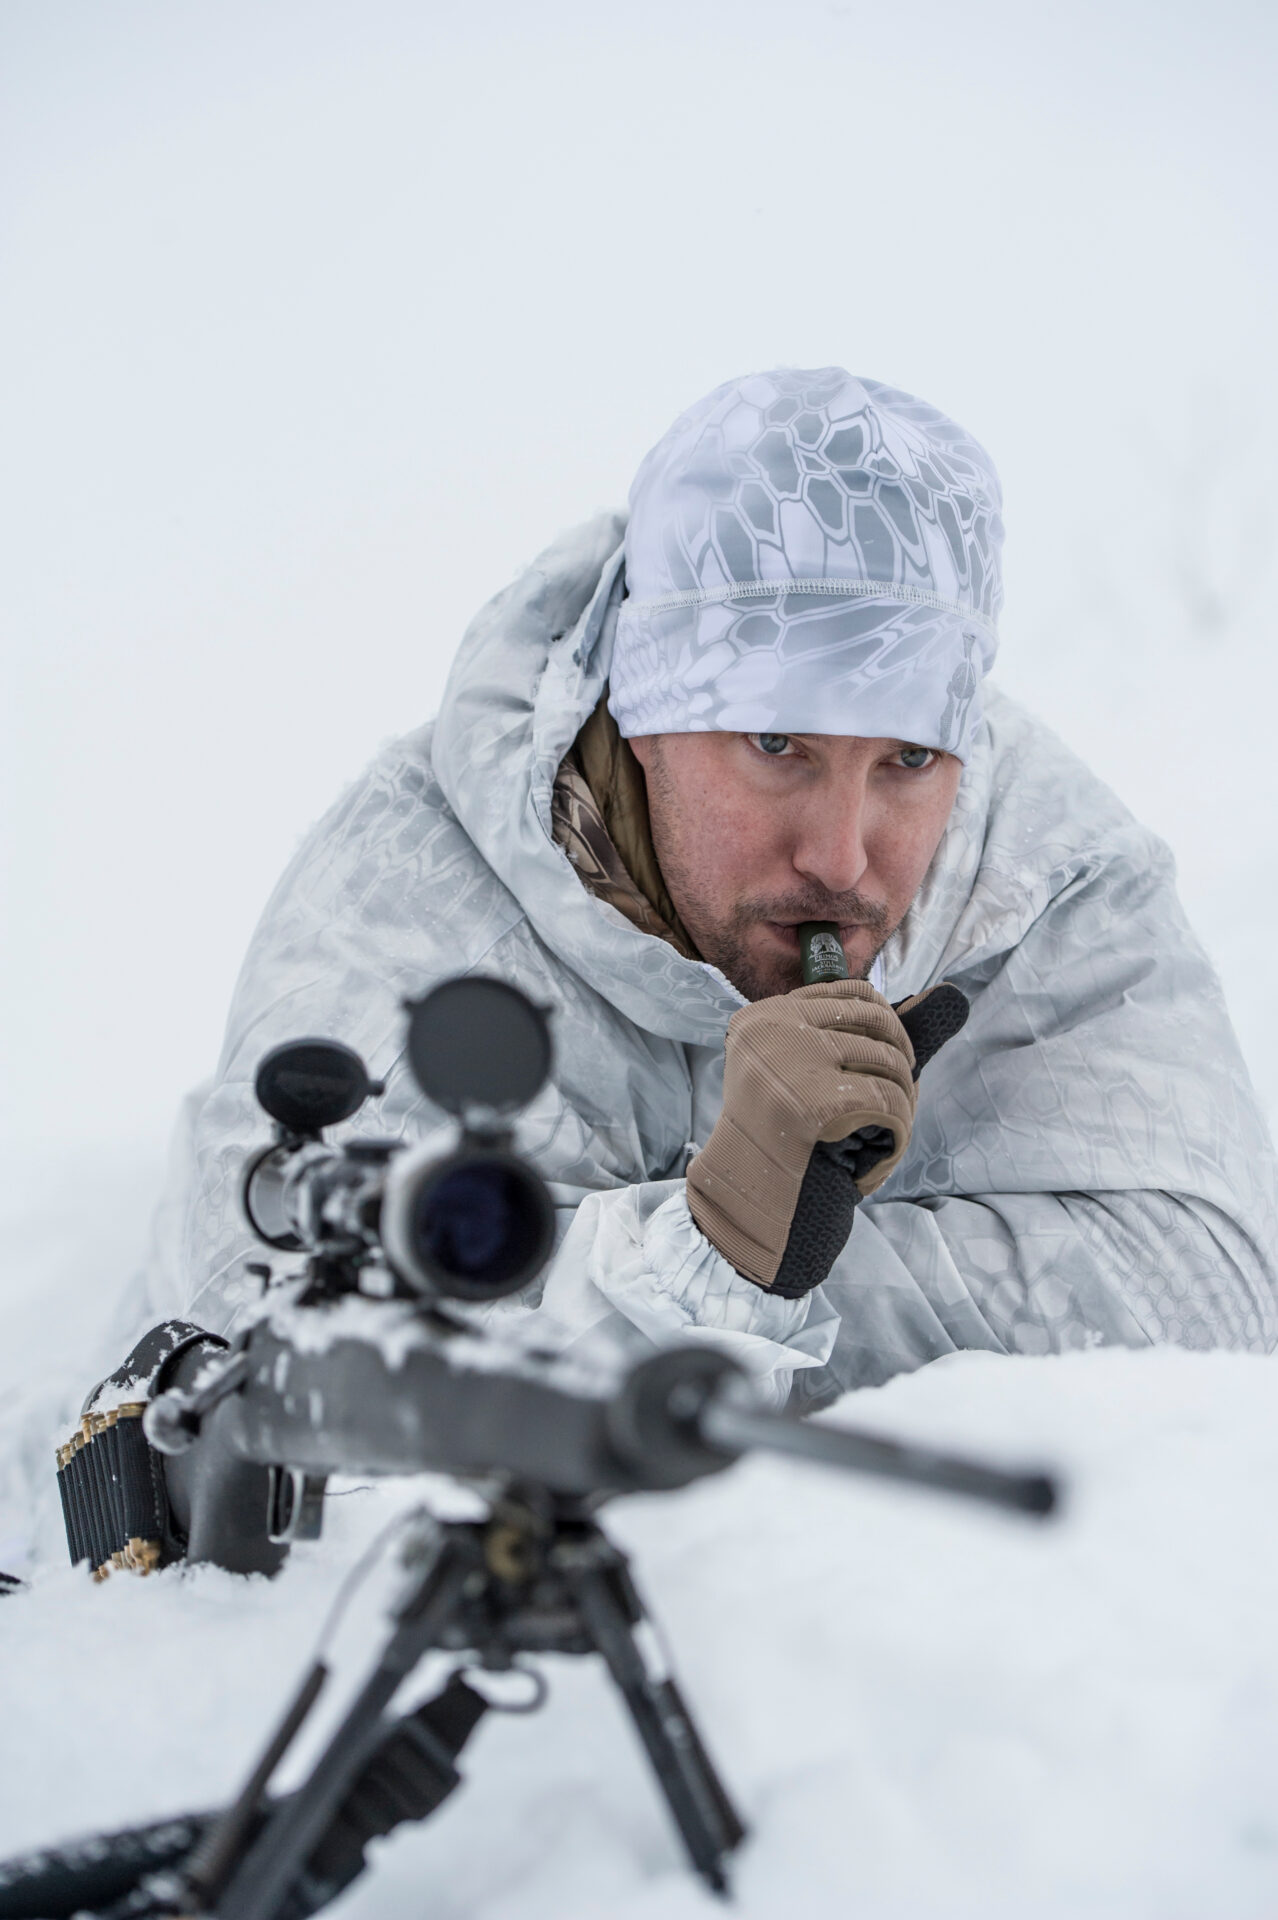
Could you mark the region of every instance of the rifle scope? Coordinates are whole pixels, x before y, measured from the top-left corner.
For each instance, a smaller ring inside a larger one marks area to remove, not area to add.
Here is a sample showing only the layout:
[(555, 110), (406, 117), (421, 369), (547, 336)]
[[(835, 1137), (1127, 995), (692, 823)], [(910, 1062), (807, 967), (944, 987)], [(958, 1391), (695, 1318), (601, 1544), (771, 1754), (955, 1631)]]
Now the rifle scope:
[(545, 1014), (514, 988), (498, 979), (467, 977), (447, 982), (419, 1000), (409, 1002), (408, 1063), (422, 1094), (461, 1124), (460, 1141), (442, 1157), (436, 1145), (361, 1138), (338, 1145), (324, 1141), (323, 1131), (353, 1117), (368, 1097), (384, 1092), (354, 1051), (338, 1042), (307, 1037), (273, 1048), (258, 1065), (256, 1099), (276, 1124), (276, 1140), (248, 1161), (241, 1188), (245, 1214), (256, 1235), (274, 1249), (311, 1254), (326, 1285), (378, 1294), (392, 1291), (474, 1302), (496, 1299), (519, 1289), (540, 1271), (554, 1243), (554, 1210), (547, 1188), (530, 1164), (512, 1150), (511, 1120), (545, 1085), (552, 1058)]

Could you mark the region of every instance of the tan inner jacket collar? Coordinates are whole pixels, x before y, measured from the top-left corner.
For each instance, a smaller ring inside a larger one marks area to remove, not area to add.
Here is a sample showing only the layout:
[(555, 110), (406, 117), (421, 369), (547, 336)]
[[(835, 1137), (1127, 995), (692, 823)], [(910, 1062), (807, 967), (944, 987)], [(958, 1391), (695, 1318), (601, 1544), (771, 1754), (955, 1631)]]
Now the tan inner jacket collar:
[(558, 768), (552, 798), (552, 832), (590, 893), (619, 910), (638, 930), (669, 942), (684, 958), (700, 958), (675, 909), (664, 882), (652, 842), (643, 770), (608, 709), (606, 691)]

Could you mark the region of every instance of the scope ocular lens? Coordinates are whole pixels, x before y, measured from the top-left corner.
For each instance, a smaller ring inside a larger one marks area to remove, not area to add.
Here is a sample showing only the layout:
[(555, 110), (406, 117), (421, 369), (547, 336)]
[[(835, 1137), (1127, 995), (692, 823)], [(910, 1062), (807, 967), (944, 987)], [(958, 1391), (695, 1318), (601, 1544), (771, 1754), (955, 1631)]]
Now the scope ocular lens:
[(492, 1298), (515, 1290), (541, 1268), (553, 1236), (553, 1218), (544, 1188), (517, 1165), (500, 1159), (471, 1158), (446, 1168), (422, 1187), (411, 1212), (412, 1249), (420, 1265), (437, 1278), (442, 1290), (461, 1298)]

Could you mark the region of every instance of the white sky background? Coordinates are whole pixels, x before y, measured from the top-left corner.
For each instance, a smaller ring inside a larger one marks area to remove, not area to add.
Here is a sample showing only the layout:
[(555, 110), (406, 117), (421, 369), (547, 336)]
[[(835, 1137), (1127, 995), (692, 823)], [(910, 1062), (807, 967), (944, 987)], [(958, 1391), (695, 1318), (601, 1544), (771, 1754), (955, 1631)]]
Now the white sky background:
[(3, 1007), (11, 1129), (21, 1139), (156, 1144), (184, 1088), (212, 1067), (235, 970), (256, 915), (298, 836), (384, 739), (429, 715), (467, 618), (561, 527), (622, 499), (637, 460), (681, 408), (726, 377), (768, 364), (842, 364), (925, 395), (979, 434), (1003, 472), (1009, 532), (1002, 682), (1048, 716), (1178, 848), (1189, 906), (1217, 956), (1266, 1097), (1278, 1104), (1272, 995), (1278, 775), (1272, 630), (1278, 311), (1273, 246), (1277, 9), (1267, 4), (927, 4), (925, 0), (645, 0), (644, 6), (327, 0), (4, 0), (0, 7), (0, 477), (11, 835)]

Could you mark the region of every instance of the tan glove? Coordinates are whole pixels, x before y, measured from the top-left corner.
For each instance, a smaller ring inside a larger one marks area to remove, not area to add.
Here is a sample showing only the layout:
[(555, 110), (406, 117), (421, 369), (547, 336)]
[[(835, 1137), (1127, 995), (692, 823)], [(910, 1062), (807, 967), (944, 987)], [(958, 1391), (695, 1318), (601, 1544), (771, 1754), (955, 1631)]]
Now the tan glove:
[(723, 1108), (706, 1147), (688, 1167), (687, 1190), (690, 1212), (701, 1231), (744, 1277), (792, 1297), (823, 1280), (851, 1230), (854, 1205), (886, 1180), (906, 1152), (917, 1104), (915, 1050), (903, 1021), (917, 1011), (928, 1058), (966, 1019), (967, 999), (948, 984), (894, 1008), (865, 980), (837, 980), (804, 987), (745, 1007), (730, 1020), (726, 1042)]

